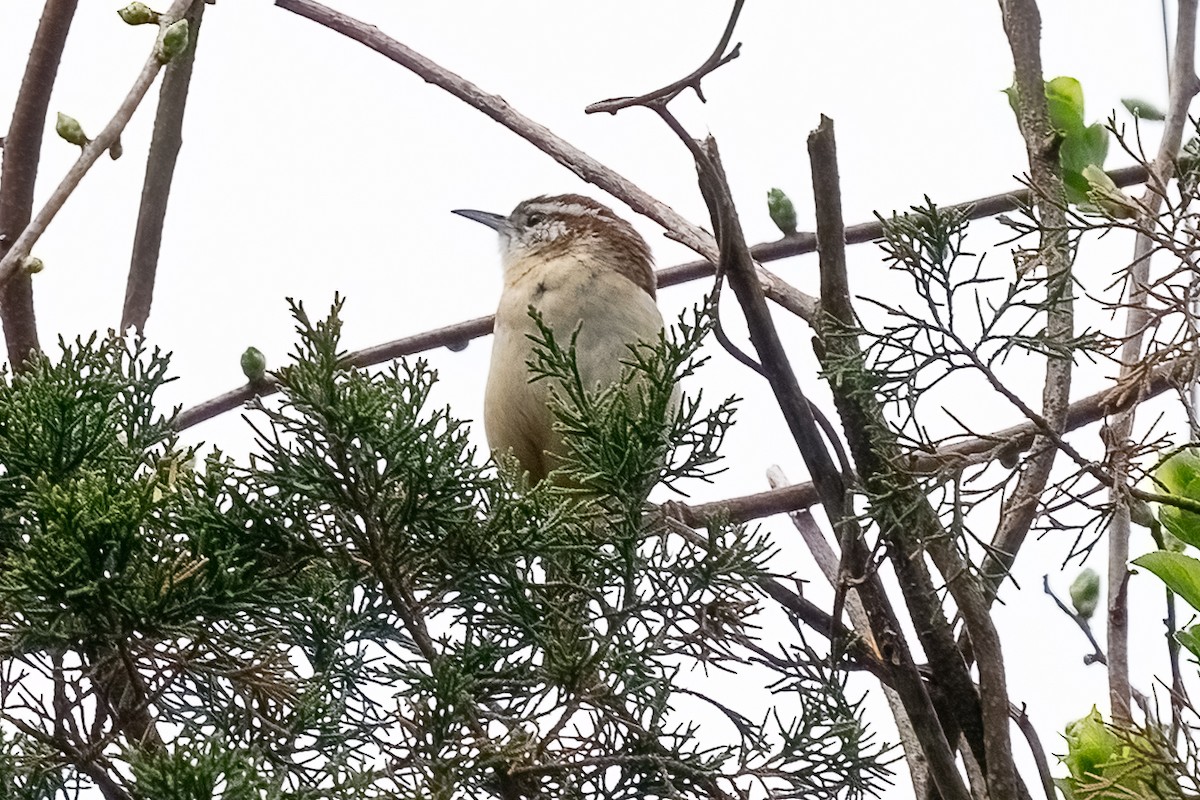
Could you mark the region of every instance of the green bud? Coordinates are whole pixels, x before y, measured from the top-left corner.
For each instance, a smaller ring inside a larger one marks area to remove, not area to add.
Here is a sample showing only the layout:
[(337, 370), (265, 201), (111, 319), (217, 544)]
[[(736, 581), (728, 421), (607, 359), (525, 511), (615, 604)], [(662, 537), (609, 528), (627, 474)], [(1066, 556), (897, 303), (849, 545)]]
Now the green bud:
[(1098, 605), (1101, 583), (1100, 575), (1093, 569), (1085, 568), (1078, 575), (1072, 583), (1069, 589), (1070, 598), (1079, 617), (1086, 620), (1091, 618)]
[(794, 235), (797, 231), (797, 216), (793, 203), (781, 189), (773, 188), (767, 192), (769, 215), (771, 219), (785, 236)]
[(1088, 198), (1104, 215), (1114, 219), (1135, 219), (1141, 214), (1141, 207), (1133, 198), (1121, 191), (1102, 169), (1093, 164), (1089, 164), (1082, 169), (1081, 174), (1088, 184)]
[(157, 52), (157, 56), (160, 63), (167, 64), (187, 48), (189, 40), (189, 26), (186, 19), (180, 19), (165, 28), (160, 38)]
[(248, 347), (241, 356), (240, 363), (243, 373), (251, 384), (261, 383), (265, 378), (266, 360), (265, 356), (261, 351), (254, 347)]
[(41, 259), (33, 256), (27, 256), (21, 261), (21, 266), (23, 270), (30, 274), (36, 274), (44, 270), (44, 264)]
[(61, 138), (70, 143), (84, 148), (90, 141), (85, 135), (81, 126), (77, 120), (70, 116), (60, 112), (57, 114), (56, 131)]
[(132, 2), (117, 12), (123, 21), (129, 25), (158, 24), (160, 15), (143, 3), (139, 2)]

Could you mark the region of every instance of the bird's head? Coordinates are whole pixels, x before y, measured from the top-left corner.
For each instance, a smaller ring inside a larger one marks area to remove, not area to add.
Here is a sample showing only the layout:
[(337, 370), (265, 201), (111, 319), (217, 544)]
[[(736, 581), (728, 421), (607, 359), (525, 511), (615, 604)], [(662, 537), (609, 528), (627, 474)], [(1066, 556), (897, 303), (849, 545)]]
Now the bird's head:
[(452, 212), (483, 224), (499, 233), (502, 263), (506, 273), (515, 270), (523, 271), (530, 259), (541, 261), (573, 256), (597, 261), (623, 274), (652, 296), (656, 295), (650, 247), (632, 226), (609, 208), (587, 196), (567, 194), (552, 196), (541, 196), (523, 201), (507, 216), (482, 211), (462, 209)]

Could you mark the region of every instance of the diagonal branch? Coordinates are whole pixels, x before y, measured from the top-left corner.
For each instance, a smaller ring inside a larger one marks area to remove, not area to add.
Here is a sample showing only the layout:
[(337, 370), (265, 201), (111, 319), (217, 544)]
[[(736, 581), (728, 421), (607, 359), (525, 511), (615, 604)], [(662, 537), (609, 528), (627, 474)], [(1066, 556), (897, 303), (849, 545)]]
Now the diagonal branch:
[(169, 196), (179, 152), (182, 145), (182, 127), (200, 27), (206, 0), (194, 0), (185, 17), (189, 24), (189, 40), (187, 48), (172, 60), (166, 69), (161, 87), (153, 134), (148, 155), (121, 321), (120, 330), (125, 331), (131, 326), (143, 333), (150, 312)]
[(584, 180), (597, 186), (627, 204), (635, 211), (653, 220), (668, 230), (671, 236), (707, 259), (715, 261), (717, 254), (713, 237), (640, 188), (634, 183), (559, 137), (545, 127), (520, 113), (499, 96), (486, 93), (479, 87), (384, 34), (379, 29), (336, 11), (314, 0), (276, 0), (275, 5), (311, 20), (370, 48), (473, 107), (526, 140)]
[[(11, 281), (22, 269), (21, 264), (83, 178), (95, 163), (117, 140), (144, 97), (163, 65), (157, 56), (158, 40), (132, 86), (111, 120), (97, 136), (83, 148), (78, 160), (71, 167), (34, 218), (27, 224), (0, 262), (0, 288)], [(170, 8), (162, 16), (163, 24), (179, 19), (193, 0), (174, 0)]]
[[(72, 20), (77, 6), (77, 0), (47, 0), (35, 35), (4, 145), (2, 170), (0, 174), (0, 256), (5, 255), (19, 231), (24, 229), (32, 216), (34, 193), (47, 110)], [(14, 370), (19, 370), (31, 352), (39, 350), (31, 277), (26, 272), (0, 290), (0, 316), (6, 341), (9, 362)]]

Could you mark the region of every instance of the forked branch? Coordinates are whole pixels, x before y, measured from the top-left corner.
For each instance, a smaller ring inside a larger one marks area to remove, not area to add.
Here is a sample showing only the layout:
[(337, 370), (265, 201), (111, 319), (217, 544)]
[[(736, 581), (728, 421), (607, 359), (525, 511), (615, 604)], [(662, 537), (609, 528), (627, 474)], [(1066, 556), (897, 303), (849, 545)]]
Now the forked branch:
[[(158, 55), (158, 41), (129, 91), (111, 120), (97, 136), (83, 148), (78, 160), (71, 167), (34, 218), (25, 227), (0, 262), (0, 286), (6, 285), (21, 270), (24, 260), (83, 178), (101, 156), (112, 147), (144, 98), (150, 86), (164, 65)], [(193, 0), (175, 0), (162, 17), (165, 23), (180, 19)]]
[(702, 86), (702, 79), (723, 65), (737, 58), (740, 54), (741, 42), (737, 43), (726, 53), (745, 1), (736, 0), (722, 37), (710, 56), (698, 68), (688, 75), (661, 88), (639, 96), (609, 99), (591, 104), (585, 108), (585, 113), (608, 113), (613, 114), (624, 108), (639, 106), (651, 108), (663, 107), (690, 87), (701, 101), (705, 102)]

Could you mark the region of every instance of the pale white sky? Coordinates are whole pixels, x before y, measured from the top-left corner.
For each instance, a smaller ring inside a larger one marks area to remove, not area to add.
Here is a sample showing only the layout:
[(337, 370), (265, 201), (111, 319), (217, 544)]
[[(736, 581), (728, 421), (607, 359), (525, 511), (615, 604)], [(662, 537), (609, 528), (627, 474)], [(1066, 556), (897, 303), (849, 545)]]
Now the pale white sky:
[[(284, 363), (294, 337), (284, 297), (304, 299), (313, 313), (323, 313), (335, 291), (346, 295), (345, 344), (351, 350), (492, 312), (500, 286), (495, 244), (487, 231), (448, 212), (463, 207), (506, 212), (520, 200), (537, 194), (582, 191), (612, 202), (513, 134), (362, 46), (260, 0), (222, 0), (206, 12), (148, 333), (152, 342), (174, 352), (175, 383), (164, 393), (164, 403), (192, 404), (243, 383), (237, 357), (251, 343), (265, 352), (271, 367)], [(687, 96), (676, 107), (691, 132), (717, 136), (750, 242), (778, 238), (763, 203), (766, 189), (780, 185), (795, 199), (802, 229), (812, 229), (811, 194), (805, 140), (822, 112), (835, 120), (848, 224), (909, 206), (927, 195), (943, 205), (1009, 189), (1026, 167), (1023, 147), (1002, 90), (1011, 82), (1012, 64), (996, 4), (940, 0), (825, 3), (757, 0), (748, 4), (734, 39), (743, 42), (742, 56), (706, 81), (707, 106)], [(594, 100), (646, 91), (688, 73), (709, 53), (727, 20), (728, 0), (614, 0), (604, 3), (330, 1), (481, 86), (635, 181), (697, 223), (708, 225), (689, 155), (653, 114), (635, 109), (611, 116), (585, 116), (581, 109)], [(99, 162), (34, 251), (48, 266), (34, 281), (42, 342), (118, 324), (154, 101), (152, 96), (123, 136), (125, 158)], [(1086, 643), (1040, 592), (1040, 575), (1057, 570), (1070, 542), (1049, 540), (1029, 545), (1017, 573), (1025, 591), (1007, 590), (1000, 611), (1013, 703), (1026, 704), (1049, 749), (1061, 752), (1056, 731), (1107, 698), (1101, 666), (1082, 667)], [(1045, 74), (1077, 76), (1085, 88), (1088, 121), (1105, 118), (1127, 95), (1165, 104), (1165, 72), (1158, 2), (1056, 0), (1043, 3)], [(96, 133), (109, 119), (153, 44), (153, 28), (127, 28), (114, 13), (123, 1), (82, 0), (51, 105)], [(763, 490), (765, 467), (777, 462), (797, 481), (805, 472), (764, 384), (718, 351), (701, 382), (712, 395), (737, 393), (747, 398), (727, 450), (729, 471), (712, 487), (695, 487), (698, 500)], [(438, 402), (450, 402), (459, 416), (478, 420), (490, 342), (484, 338), (461, 353), (429, 353), (442, 378)], [(11, 108), (41, 2), (6, 0), (0, 6), (0, 126)], [(1147, 692), (1162, 661), (1160, 608), (1138, 605), (1145, 640), (1135, 650), (1135, 681)], [(777, 314), (802, 382), (826, 408), (804, 324)], [(237, 455), (250, 447), (249, 431), (236, 412), (189, 433)], [(43, 200), (78, 153), (48, 132), (37, 194)], [(825, 597), (788, 521), (768, 520), (784, 551), (778, 566), (814, 578), (814, 598)], [(852, 282), (866, 293), (888, 281), (875, 247), (852, 248)], [(646, 220), (635, 220), (664, 266), (695, 258)], [(1127, 259), (1128, 242), (1086, 251), (1080, 267), (1107, 276)], [(981, 430), (1016, 421), (1009, 408), (959, 397)], [(771, 267), (807, 291), (816, 291), (816, 261), (804, 256)], [(660, 293), (665, 316), (672, 318), (705, 290), (701, 283)], [(970, 241), (981, 252), (1003, 237), (998, 227), (981, 223)], [(1144, 577), (1133, 582), (1134, 601), (1159, 599), (1161, 588)], [(1079, 381), (1080, 394), (1101, 386), (1102, 368)], [(1114, 144), (1108, 166), (1129, 163)], [(990, 256), (999, 271), (1009, 262), (1002, 250)]]

